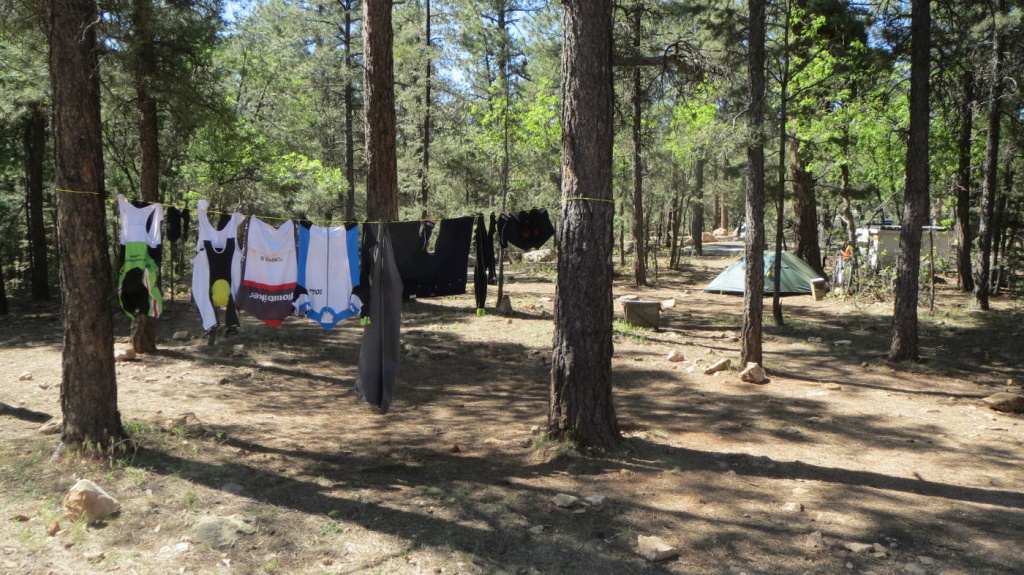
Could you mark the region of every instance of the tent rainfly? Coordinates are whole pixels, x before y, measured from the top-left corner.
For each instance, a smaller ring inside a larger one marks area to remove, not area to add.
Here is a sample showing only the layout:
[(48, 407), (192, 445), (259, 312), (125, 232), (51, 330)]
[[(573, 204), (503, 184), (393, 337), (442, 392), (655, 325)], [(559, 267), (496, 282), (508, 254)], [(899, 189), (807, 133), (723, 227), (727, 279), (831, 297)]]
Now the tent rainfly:
[[(783, 252), (781, 266), (780, 296), (813, 295), (811, 280), (819, 279), (819, 275), (807, 264), (791, 253)], [(732, 295), (743, 295), (745, 288), (745, 260), (743, 256), (737, 261), (729, 266), (704, 288), (704, 292)], [(774, 294), (774, 282), (773, 277), (774, 271), (775, 255), (774, 251), (765, 251), (763, 255), (765, 272), (764, 283), (764, 294), (769, 295)]]

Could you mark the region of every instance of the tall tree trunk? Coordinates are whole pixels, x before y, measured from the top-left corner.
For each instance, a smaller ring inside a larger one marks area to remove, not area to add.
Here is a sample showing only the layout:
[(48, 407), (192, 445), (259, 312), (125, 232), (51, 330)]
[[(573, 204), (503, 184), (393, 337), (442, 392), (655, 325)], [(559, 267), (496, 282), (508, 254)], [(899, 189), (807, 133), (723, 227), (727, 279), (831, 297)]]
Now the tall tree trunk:
[(28, 218), (28, 237), (30, 248), (31, 289), (32, 299), (36, 301), (50, 300), (49, 282), (48, 253), (44, 217), (43, 177), (46, 129), (46, 106), (41, 102), (29, 103), (29, 115), (25, 128), (25, 142)]
[(960, 124), (957, 144), (958, 152), (958, 164), (955, 187), (956, 199), (956, 216), (955, 231), (958, 244), (956, 256), (956, 263), (961, 290), (966, 293), (974, 291), (973, 271), (971, 261), (971, 249), (972, 239), (970, 223), (971, 158), (974, 103), (974, 70), (965, 70), (963, 78), (963, 91), (960, 109)]
[[(772, 309), (773, 321), (776, 326), (784, 326), (784, 319), (781, 296), (782, 247), (783, 243), (786, 172), (786, 156), (788, 120), (788, 89), (790, 70), (790, 24), (791, 18), (790, 3), (786, 2), (783, 44), (783, 56), (782, 75), (780, 80), (779, 131), (779, 153), (777, 169), (776, 210), (775, 242), (772, 278), (773, 286)], [(794, 144), (797, 139), (793, 138)]]
[[(499, 166), (500, 208), (505, 211), (509, 189), (510, 163), (510, 131), (511, 91), (509, 68), (511, 56), (508, 44), (508, 22), (507, 18), (508, 6), (503, 3), (497, 12), (497, 24), (502, 40), (498, 50), (497, 59), (499, 80), (503, 95), (501, 111), (502, 154)], [(499, 264), (498, 268), (497, 305), (501, 307), (504, 297), (504, 265), (506, 258), (506, 248), (499, 243), (498, 256)]]
[(694, 175), (695, 179), (693, 209), (691, 216), (691, 236), (693, 243), (693, 251), (695, 255), (699, 256), (703, 255), (702, 235), (704, 230), (704, 189), (706, 158), (698, 158), (694, 164)]
[(811, 173), (807, 170), (799, 151), (800, 146), (799, 139), (795, 138), (789, 138), (790, 176), (793, 193), (793, 209), (797, 224), (795, 232), (795, 255), (804, 261), (822, 277), (825, 277), (819, 243), (818, 223), (815, 184)]
[[(133, 48), (136, 64), (134, 80), (140, 118), (138, 128), (141, 156), (139, 181), (142, 200), (152, 203), (159, 202), (159, 153), (157, 103), (150, 90), (150, 86), (156, 74), (156, 62), (152, 24), (153, 0), (133, 0)], [(131, 339), (134, 350), (138, 353), (156, 352), (155, 319), (147, 315), (137, 315), (132, 322)]]
[(550, 393), (549, 434), (555, 438), (571, 440), (580, 446), (603, 451), (617, 449), (621, 439), (612, 399), (611, 361), (612, 353), (612, 272), (611, 265), (614, 205), (612, 195), (613, 90), (612, 81), (612, 0), (563, 0), (562, 92), (563, 160), (562, 167), (562, 224), (558, 230), (561, 249), (558, 264)]
[(433, 47), (431, 33), (431, 0), (425, 0), (425, 48), (427, 56), (425, 70), (424, 93), (424, 112), (422, 128), (422, 147), (421, 182), (420, 198), (422, 209), (422, 217), (426, 218), (428, 214), (427, 208), (430, 192), (429, 182), (432, 98), (431, 89), (433, 70), (432, 51)]
[(915, 359), (919, 357), (918, 322), (919, 277), (922, 229), (929, 214), (929, 84), (930, 8), (929, 0), (913, 0), (911, 16), (910, 105), (910, 129), (907, 153), (905, 202), (899, 243), (892, 338), (888, 361), (899, 362)]
[(365, 156), (367, 171), (367, 216), (370, 221), (394, 221), (398, 219), (398, 200), (396, 138), (396, 117), (394, 100), (392, 5), (392, 0), (363, 0), (363, 35), (365, 70), (364, 74)]
[(993, 17), (992, 30), (992, 70), (988, 106), (985, 170), (981, 199), (981, 215), (978, 233), (978, 258), (974, 289), (975, 305), (982, 310), (989, 310), (991, 259), (991, 249), (994, 233), (993, 223), (997, 190), (998, 169), (1001, 128), (1001, 110), (1003, 86), (1003, 70), (1005, 47), (1005, 38), (998, 21), (1006, 12), (1006, 0), (998, 0), (997, 7), (998, 15)]
[(63, 416), (62, 443), (70, 448), (88, 447), (105, 450), (116, 446), (125, 436), (117, 407), (117, 388), (113, 357), (113, 332), (111, 300), (111, 268), (107, 253), (105, 194), (96, 27), (99, 18), (96, 3), (90, 0), (49, 0), (49, 64), (52, 92), (57, 189), (85, 193), (57, 193), (58, 232), (60, 240), (62, 307), (64, 330), (60, 402)]
[(766, 0), (748, 0), (748, 57), (749, 91), (748, 116), (749, 133), (747, 145), (746, 216), (744, 312), (741, 342), (741, 363), (762, 363), (763, 293), (764, 273), (763, 251), (765, 247), (764, 234), (764, 194), (765, 190), (764, 145), (765, 53)]
[(1003, 193), (999, 194), (996, 204), (993, 224), (992, 263), (992, 270), (990, 282), (990, 294), (999, 295), (1002, 280), (1001, 249), (1005, 235), (1006, 217), (1006, 210), (1009, 196), (1012, 192), (1014, 181), (1014, 173), (1013, 168), (1014, 154), (1010, 152), (1005, 160), (1004, 172)]
[[(643, 143), (642, 124), (643, 102), (641, 68), (636, 66), (632, 72), (631, 104), (633, 109), (632, 128), (633, 190), (633, 208), (632, 237), (634, 244), (633, 272), (634, 282), (637, 287), (647, 286), (645, 221), (643, 190), (643, 175), (644, 169), (642, 151)], [(633, 47), (638, 53), (641, 43), (641, 24), (642, 12), (640, 3), (633, 5)]]
[(355, 67), (352, 61), (352, 7), (355, 0), (345, 0), (344, 17), (343, 26), (341, 31), (344, 44), (345, 77), (343, 106), (344, 110), (345, 164), (345, 172), (346, 184), (344, 200), (345, 212), (345, 219), (350, 222), (356, 220), (355, 207), (355, 138), (354, 133), (355, 97), (355, 90), (352, 78)]

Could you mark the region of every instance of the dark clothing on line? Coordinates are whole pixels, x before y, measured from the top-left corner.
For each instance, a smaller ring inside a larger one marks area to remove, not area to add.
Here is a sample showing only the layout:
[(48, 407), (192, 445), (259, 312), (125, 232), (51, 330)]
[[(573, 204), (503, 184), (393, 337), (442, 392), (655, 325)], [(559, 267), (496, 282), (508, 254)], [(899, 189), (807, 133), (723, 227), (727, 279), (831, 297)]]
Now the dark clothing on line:
[[(489, 239), (484, 222), (483, 214), (476, 216), (476, 227), (474, 235), (475, 256), (476, 260), (474, 270), (474, 289), (476, 306), (479, 310), (485, 308), (486, 304), (488, 277), (487, 276), (486, 245)], [(491, 244), (491, 258), (490, 265), (493, 269), (494, 264), (493, 257), (493, 244)]]
[(363, 260), (363, 269), (368, 271), (369, 302), (363, 307), (364, 315), (370, 318), (370, 322), (364, 329), (358, 364), (358, 374), (355, 386), (357, 396), (387, 413), (390, 405), (400, 361), (400, 330), (402, 295), (402, 280), (394, 257), (389, 230), (390, 224), (364, 225), (364, 234), (373, 237), (373, 242), (367, 258)]
[[(443, 220), (440, 225), (434, 253), (427, 251), (428, 241), (435, 224), (429, 221), (396, 222), (388, 225), (395, 261), (404, 285), (403, 294), (407, 297), (432, 297), (464, 294), (466, 290), (469, 248), (472, 242), (473, 216), (467, 216), (460, 218)], [(376, 243), (374, 226), (365, 226), (361, 257), (364, 262), (370, 260), (370, 251)], [(364, 285), (367, 273), (365, 267), (360, 283)], [(358, 293), (361, 299), (364, 294)]]
[(501, 214), (498, 219), (499, 240), (503, 248), (509, 243), (523, 250), (530, 250), (542, 247), (554, 234), (554, 229), (546, 209), (533, 209), (528, 212), (524, 211)]

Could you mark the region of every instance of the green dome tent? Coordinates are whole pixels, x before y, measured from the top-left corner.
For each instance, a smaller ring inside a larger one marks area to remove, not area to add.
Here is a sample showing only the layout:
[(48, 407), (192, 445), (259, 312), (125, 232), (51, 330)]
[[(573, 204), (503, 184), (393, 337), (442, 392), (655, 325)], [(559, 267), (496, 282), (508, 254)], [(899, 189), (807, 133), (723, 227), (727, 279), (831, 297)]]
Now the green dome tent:
[[(813, 295), (811, 280), (819, 279), (819, 275), (807, 264), (791, 253), (783, 252), (781, 266), (780, 296)], [(732, 295), (743, 295), (745, 288), (745, 260), (743, 256), (737, 261), (729, 266), (704, 288), (704, 292)], [(774, 251), (763, 253), (765, 271), (764, 286), (764, 293), (771, 296), (774, 292), (774, 269), (775, 255)]]

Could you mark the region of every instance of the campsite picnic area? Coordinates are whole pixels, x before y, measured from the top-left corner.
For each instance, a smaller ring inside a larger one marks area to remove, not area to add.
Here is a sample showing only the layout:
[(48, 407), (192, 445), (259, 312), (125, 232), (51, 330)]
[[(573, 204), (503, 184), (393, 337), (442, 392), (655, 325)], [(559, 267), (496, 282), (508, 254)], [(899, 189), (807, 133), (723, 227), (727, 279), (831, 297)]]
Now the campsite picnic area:
[[(922, 363), (886, 364), (892, 303), (879, 298), (785, 298), (785, 326), (765, 325), (766, 385), (740, 382), (736, 364), (743, 298), (700, 291), (736, 257), (688, 258), (681, 272), (661, 272), (649, 288), (633, 289), (624, 277), (616, 280), (615, 295), (663, 302), (658, 331), (627, 326), (617, 301), (613, 365), (615, 409), (627, 449), (599, 456), (577, 453), (544, 437), (548, 405), (554, 286), (551, 264), (510, 266), (506, 289), (514, 304), (512, 313), (475, 315), (471, 295), (407, 302), (403, 309), (402, 364), (390, 413), (379, 415), (352, 394), (361, 329), (355, 321), (327, 331), (297, 318), (273, 329), (246, 316), (241, 333), (207, 344), (190, 301), (170, 301), (157, 326), (159, 351), (117, 363), (118, 407), (133, 440), (132, 450), (108, 463), (76, 457), (52, 460), (57, 439), (40, 428), (59, 412), (61, 329), (59, 305), (16, 302), (0, 327), (3, 411), (0, 420), (0, 572), (13, 574), (340, 573), (522, 574), (739, 573), (1011, 574), (1024, 568), (1020, 534), (1024, 528), (1023, 416), (991, 410), (981, 400), (997, 391), (1021, 391), (1022, 311), (1015, 300), (995, 298), (996, 313), (977, 313), (952, 285), (941, 287), (935, 311), (921, 310)], [(77, 479), (90, 479), (119, 501), (121, 512), (97, 524), (64, 519), (61, 502)], [(128, 342), (129, 319), (117, 317), (118, 349)], [(724, 358), (733, 366), (709, 376), (704, 370)]]

